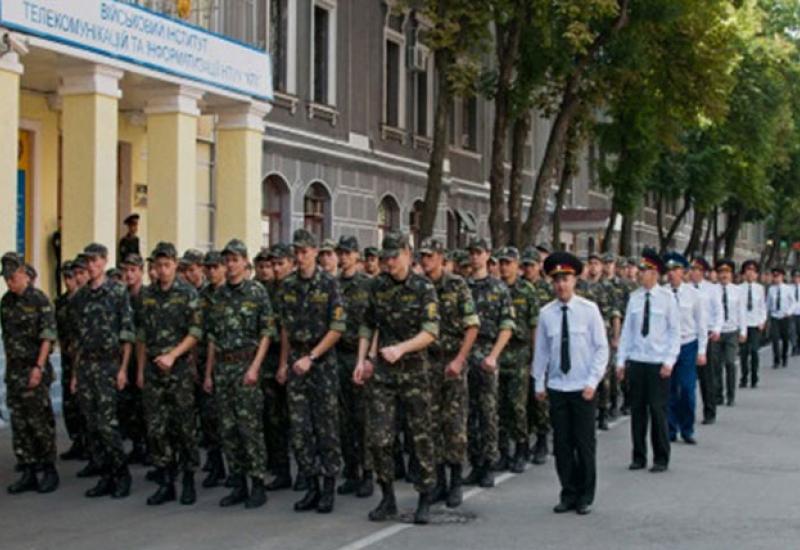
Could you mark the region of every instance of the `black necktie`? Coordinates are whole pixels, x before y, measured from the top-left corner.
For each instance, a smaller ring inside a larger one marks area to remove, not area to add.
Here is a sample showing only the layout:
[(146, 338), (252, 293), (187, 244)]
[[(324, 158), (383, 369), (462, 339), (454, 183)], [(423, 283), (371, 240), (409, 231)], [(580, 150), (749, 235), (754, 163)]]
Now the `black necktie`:
[(799, 288), (800, 290), (800, 285), (795, 284), (795, 302), (800, 301), (800, 295)]
[(672, 289), (676, 300), (676, 303), (680, 304), (679, 298), (678, 289), (679, 288), (675, 287)]
[(779, 284), (776, 288), (777, 296), (776, 309), (777, 313), (781, 311), (781, 288)]
[(571, 363), (569, 347), (569, 335), (568, 314), (567, 316), (568, 308), (566, 305), (562, 305), (562, 319), (561, 342), (561, 356), (560, 367), (562, 372), (567, 375), (571, 368)]
[(646, 292), (646, 296), (644, 310), (644, 315), (641, 333), (643, 337), (647, 337), (649, 333), (650, 326), (650, 292)]
[(726, 286), (723, 286), (723, 298), (724, 316), (724, 320), (727, 321), (729, 320), (728, 301), (727, 293), (727, 289)]
[(749, 283), (748, 286), (747, 311), (752, 311), (753, 309), (752, 288), (752, 283)]
[(699, 283), (694, 283), (694, 287), (697, 289), (699, 289)]

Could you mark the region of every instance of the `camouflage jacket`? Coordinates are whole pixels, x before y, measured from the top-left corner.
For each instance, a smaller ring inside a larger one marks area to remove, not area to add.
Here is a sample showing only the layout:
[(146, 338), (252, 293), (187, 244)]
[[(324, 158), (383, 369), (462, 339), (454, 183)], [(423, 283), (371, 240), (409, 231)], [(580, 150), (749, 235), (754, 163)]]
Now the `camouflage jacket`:
[(622, 318), (626, 307), (629, 294), (628, 288), (620, 278), (615, 276), (614, 278), (604, 278), (601, 282), (604, 288), (609, 301), (610, 318)]
[(369, 295), (370, 277), (358, 271), (353, 277), (346, 278), (340, 274), (339, 283), (344, 304), (346, 319), (346, 330), (338, 344), (344, 351), (357, 351), (359, 339), (358, 335), (361, 322), (364, 312), (367, 308)]
[(606, 327), (608, 328), (610, 321), (612, 312), (606, 285), (601, 281), (593, 282), (583, 279), (579, 279), (576, 286), (576, 294), (584, 298), (596, 303), (600, 311)]
[(243, 351), (257, 348), (262, 338), (266, 337), (272, 340), (276, 338), (274, 317), (268, 294), (260, 284), (251, 280), (244, 280), (237, 285), (225, 283), (215, 291), (209, 303), (208, 318), (205, 324), (209, 342), (213, 343), (216, 349), (224, 352)]
[(164, 290), (157, 283), (141, 291), (141, 310), (137, 327), (137, 340), (144, 343), (147, 349), (148, 356), (152, 357), (168, 352), (179, 344), (188, 335), (200, 340), (203, 334), (203, 319), (196, 290), (188, 284), (176, 279), (169, 289)]
[(478, 340), (486, 340), (495, 341), (501, 330), (515, 330), (515, 313), (508, 288), (502, 281), (490, 276), (480, 279), (468, 278), (467, 282), (470, 288), (480, 321), (480, 326)]
[(510, 293), (515, 315), (515, 326), (511, 343), (518, 345), (522, 345), (531, 346), (533, 338), (533, 331), (537, 326), (540, 306), (536, 291), (532, 285), (522, 277), (518, 277), (514, 284), (508, 287)]
[(465, 330), (469, 327), (480, 327), (480, 321), (476, 312), (475, 304), (468, 286), (463, 278), (455, 274), (446, 273), (438, 280), (433, 283), (436, 291), (439, 304), (440, 322), (440, 337), (431, 347), (431, 351), (443, 353), (447, 355), (456, 354), (460, 349), (464, 336)]
[(132, 343), (135, 339), (135, 330), (133, 314), (127, 290), (123, 285), (108, 279), (95, 290), (88, 284), (82, 287), (74, 296), (71, 314), (75, 327), (77, 351), (82, 354), (88, 353), (112, 357), (119, 353), (122, 343)]
[(424, 331), (438, 338), (440, 333), (440, 318), (438, 300), (433, 284), (426, 278), (410, 271), (405, 280), (397, 281), (387, 273), (382, 273), (370, 280), (368, 304), (359, 329), (359, 337), (371, 340), (374, 331), (378, 331), (379, 347), (394, 345), (413, 338), (419, 333)]
[(73, 338), (73, 326), (70, 322), (70, 308), (74, 294), (62, 293), (55, 301), (55, 316), (57, 328), (58, 338), (61, 348), (62, 353), (68, 352)]
[(19, 361), (28, 363), (27, 366), (32, 367), (38, 356), (40, 345), (43, 340), (55, 341), (57, 337), (57, 330), (53, 306), (45, 294), (34, 286), (30, 286), (20, 295), (7, 291), (0, 301), (0, 321), (6, 358), (8, 363)]
[(345, 333), (347, 319), (338, 283), (334, 277), (317, 266), (312, 277), (304, 280), (297, 270), (282, 281), (278, 295), (276, 310), (282, 327), (287, 333), (290, 344), (296, 347), (315, 346), (330, 330)]

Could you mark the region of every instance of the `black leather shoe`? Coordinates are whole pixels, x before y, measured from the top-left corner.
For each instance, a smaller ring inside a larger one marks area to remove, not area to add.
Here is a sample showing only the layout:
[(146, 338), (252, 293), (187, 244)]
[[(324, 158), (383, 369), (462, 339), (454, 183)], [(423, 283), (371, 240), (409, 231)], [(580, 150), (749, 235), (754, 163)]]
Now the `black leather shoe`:
[(85, 496), (89, 498), (96, 498), (110, 495), (112, 491), (113, 485), (112, 480), (110, 475), (103, 475), (94, 487), (90, 489), (85, 492)]
[(196, 494), (194, 478), (194, 473), (190, 471), (185, 471), (183, 475), (182, 486), (182, 490), (180, 500), (181, 505), (193, 505), (196, 501)]
[(117, 499), (127, 498), (130, 494), (132, 480), (127, 465), (124, 465), (115, 475), (113, 481), (113, 487), (111, 493), (112, 498)]
[(39, 487), (38, 481), (36, 477), (34, 466), (24, 466), (22, 470), (22, 475), (20, 479), (8, 486), (7, 490), (9, 494), (18, 494), (29, 491), (36, 491)]
[(632, 471), (645, 469), (644, 468), (646, 467), (645, 464), (637, 462), (633, 462), (629, 465), (628, 469)]
[(176, 500), (175, 484), (169, 481), (160, 484), (157, 490), (146, 501), (147, 505), (152, 506), (157, 506)]
[(414, 523), (420, 525), (427, 525), (430, 521), (430, 495), (427, 493), (419, 493), (417, 508), (414, 515)]
[(233, 488), (230, 494), (222, 499), (219, 504), (222, 507), (229, 507), (243, 503), (248, 497), (246, 481), (245, 482), (244, 476), (234, 475), (237, 479), (236, 484)]
[(587, 504), (578, 504), (576, 507), (576, 513), (579, 515), (587, 515), (591, 513), (591, 506)]
[(661, 464), (655, 464), (648, 470), (652, 473), (659, 473), (666, 472), (668, 468), (667, 465)]
[(59, 487), (59, 476), (52, 462), (44, 465), (44, 472), (41, 480), (38, 484), (37, 491), (42, 494), (54, 492)]
[(683, 441), (687, 444), (692, 445), (696, 445), (697, 443), (696, 439), (692, 436), (682, 436)]
[(726, 406), (730, 407), (734, 406), (735, 401), (734, 400), (733, 398), (728, 398), (726, 401)]
[(740, 382), (738, 387), (741, 389), (744, 388), (747, 388), (747, 381), (743, 381), (745, 380), (741, 381)]
[(374, 492), (373, 473), (370, 471), (365, 471), (362, 479), (356, 492), (356, 498), (368, 498), (372, 496)]
[(711, 425), (715, 423), (715, 418), (704, 418), (702, 422), (703, 425)]
[(392, 483), (380, 483), (382, 494), (382, 499), (376, 508), (369, 512), (368, 517), (370, 521), (378, 522), (385, 521), (397, 515), (397, 505)]
[(509, 462), (509, 458), (506, 451), (501, 451), (499, 459), (495, 463), (491, 465), (491, 469), (498, 472), (507, 471), (510, 465)]
[(100, 466), (90, 461), (86, 466), (77, 472), (76, 476), (79, 478), (86, 478), (98, 476), (102, 474), (103, 470)]
[(325, 476), (323, 479), (322, 489), (320, 495), (316, 508), (318, 513), (331, 513), (334, 507), (335, 495), (335, 478), (332, 476)]
[(298, 512), (307, 511), (316, 509), (321, 496), (320, 491), (319, 480), (317, 476), (312, 476), (308, 481), (308, 488), (303, 498), (294, 504), (294, 510)]
[(562, 501), (553, 508), (554, 513), (558, 514), (562, 514), (576, 509), (576, 504)]
[(265, 487), (262, 479), (253, 477), (251, 480), (251, 490), (249, 496), (245, 502), (245, 508), (250, 509), (261, 507), (267, 502), (267, 497)]
[(462, 482), (461, 478), (462, 468), (460, 464), (450, 466), (450, 484), (448, 490), (446, 501), (446, 506), (449, 508), (455, 508), (461, 505), (463, 501)]

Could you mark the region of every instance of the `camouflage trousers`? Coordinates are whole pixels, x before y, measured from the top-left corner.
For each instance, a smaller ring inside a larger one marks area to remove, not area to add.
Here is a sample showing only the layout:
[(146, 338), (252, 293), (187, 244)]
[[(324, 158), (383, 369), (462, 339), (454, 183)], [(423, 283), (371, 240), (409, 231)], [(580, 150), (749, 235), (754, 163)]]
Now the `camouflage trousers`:
[(147, 428), (145, 418), (142, 392), (135, 383), (136, 379), (136, 368), (132, 361), (128, 371), (128, 384), (123, 390), (119, 391), (118, 398), (118, 414), (122, 436), (137, 444), (143, 442), (147, 436)]
[(193, 471), (198, 467), (199, 461), (194, 400), (195, 396), (194, 374), (187, 359), (179, 358), (168, 372), (164, 372), (153, 363), (148, 362), (145, 369), (144, 386), (142, 393), (148, 421), (147, 431), (150, 455), (155, 466), (162, 467), (174, 465), (183, 471)]
[(339, 382), (339, 405), (340, 435), (344, 468), (344, 477), (350, 479), (358, 479), (361, 473), (373, 469), (366, 449), (365, 422), (368, 385), (358, 386), (352, 380), (353, 371), (357, 358), (356, 352), (337, 349), (337, 367)]
[(221, 440), (219, 414), (216, 400), (215, 391), (209, 394), (204, 389), (202, 384), (199, 379), (194, 385), (195, 397), (194, 404), (197, 418), (199, 421), (201, 440), (206, 449), (210, 451), (216, 451), (221, 450), (222, 446)]
[(13, 449), (19, 465), (31, 465), (43, 463), (54, 463), (56, 459), (55, 422), (49, 391), (53, 376), (52, 369), (48, 363), (39, 386), (33, 389), (27, 389), (32, 363), (17, 363), (9, 361), (6, 367), (5, 381), (6, 387), (6, 400), (10, 415)]
[(435, 352), (431, 354), (431, 386), (432, 396), (431, 400), (432, 434), (436, 464), (462, 465), (466, 462), (467, 454), (467, 435), (468, 395), (466, 365), (457, 378), (448, 378), (445, 374), (446, 367), (455, 357), (457, 353), (448, 354)]
[(480, 365), (490, 352), (494, 342), (486, 340), (476, 342), (469, 357), (468, 366), (469, 411), (468, 422), (468, 453), (470, 463), (474, 466), (494, 463), (499, 459), (498, 442), (498, 372), (488, 372)]
[(74, 371), (73, 361), (73, 357), (62, 348), (61, 357), (61, 367), (62, 411), (64, 422), (70, 440), (75, 441), (85, 442), (86, 434), (86, 423), (81, 412), (77, 393), (71, 393), (70, 388), (71, 379)]
[(87, 436), (91, 457), (95, 463), (115, 471), (127, 464), (117, 412), (117, 393), (116, 382), (119, 369), (119, 364), (116, 358), (111, 360), (85, 360), (81, 362), (77, 377), (79, 398), (82, 412), (87, 424)]
[(289, 434), (290, 428), (286, 385), (279, 384), (276, 378), (280, 352), (276, 348), (270, 347), (270, 351), (267, 356), (262, 367), (262, 390), (264, 397), (264, 435), (267, 454), (267, 469), (274, 473), (289, 468), (290, 462), (289, 454), (290, 440)]
[(527, 413), (528, 397), (530, 393), (530, 372), (531, 352), (530, 345), (510, 343), (504, 351), (500, 359), (498, 394), (498, 402), (499, 420), (498, 431), (499, 447), (504, 454), (508, 454), (510, 441), (527, 446), (529, 433)]
[(292, 449), (298, 466), (298, 474), (307, 477), (322, 475), (328, 477), (337, 476), (341, 466), (341, 452), (339, 434), (338, 393), (338, 379), (335, 350), (331, 350), (313, 364), (310, 370), (302, 375), (297, 375), (290, 366), (305, 354), (294, 348), (290, 354), (287, 388), (288, 408), (291, 429), (290, 433)]
[(606, 412), (610, 409), (612, 394), (612, 382), (615, 386), (616, 377), (615, 374), (614, 363), (615, 359), (614, 354), (610, 353), (609, 356), (609, 362), (607, 366), (606, 371), (597, 388), (597, 405), (598, 411)]
[(219, 414), (221, 442), (226, 461), (232, 473), (265, 479), (265, 446), (263, 432), (263, 395), (259, 385), (244, 385), (244, 376), (250, 364), (246, 362), (217, 363), (214, 368), (214, 381), (216, 402)]
[(530, 387), (527, 407), (528, 415), (528, 425), (529, 433), (541, 436), (549, 434), (551, 428), (549, 410), (549, 402), (547, 398), (543, 401), (540, 401), (535, 398), (534, 387), (535, 380), (532, 377), (529, 382)]
[(435, 484), (434, 450), (431, 434), (431, 401), (430, 366), (427, 356), (423, 353), (416, 353), (404, 357), (394, 365), (390, 365), (381, 359), (377, 360), (373, 377), (370, 383), (370, 394), (367, 406), (367, 438), (378, 481), (384, 483), (391, 483), (394, 479), (394, 453), (395, 435), (397, 430), (396, 411), (399, 402), (404, 408), (406, 421), (409, 428), (414, 455), (419, 466), (419, 476), (415, 483), (415, 488), (420, 492), (429, 492)]

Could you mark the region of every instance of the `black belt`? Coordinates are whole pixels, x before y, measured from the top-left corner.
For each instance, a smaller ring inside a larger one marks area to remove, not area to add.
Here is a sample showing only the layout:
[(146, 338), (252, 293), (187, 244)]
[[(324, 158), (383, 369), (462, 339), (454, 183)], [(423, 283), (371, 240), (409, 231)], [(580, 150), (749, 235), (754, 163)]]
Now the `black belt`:
[(114, 350), (82, 350), (80, 353), (80, 359), (83, 360), (95, 361), (114, 360), (118, 359), (121, 353), (121, 350), (118, 349)]
[(249, 348), (246, 349), (226, 351), (222, 351), (218, 353), (219, 362), (230, 363), (253, 360), (255, 356), (256, 348)]

